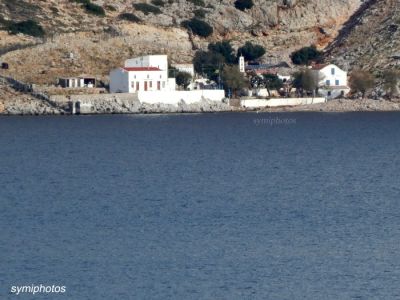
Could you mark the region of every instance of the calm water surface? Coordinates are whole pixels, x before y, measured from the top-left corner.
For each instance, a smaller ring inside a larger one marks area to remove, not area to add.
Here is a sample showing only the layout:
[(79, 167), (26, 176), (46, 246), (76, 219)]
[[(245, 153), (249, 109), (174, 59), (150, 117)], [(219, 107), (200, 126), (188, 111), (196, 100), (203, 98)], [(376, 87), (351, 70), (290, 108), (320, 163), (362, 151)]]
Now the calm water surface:
[[(291, 114), (234, 114), (64, 117), (0, 117), (0, 299), (16, 299), (10, 292), (11, 285), (48, 284), (65, 285), (68, 291), (63, 295), (39, 295), (36, 299), (400, 299), (400, 113), (356, 113), (336, 114), (295, 113)], [(269, 125), (270, 118), (291, 119), (290, 124)], [(20, 299), (33, 299), (30, 294)]]

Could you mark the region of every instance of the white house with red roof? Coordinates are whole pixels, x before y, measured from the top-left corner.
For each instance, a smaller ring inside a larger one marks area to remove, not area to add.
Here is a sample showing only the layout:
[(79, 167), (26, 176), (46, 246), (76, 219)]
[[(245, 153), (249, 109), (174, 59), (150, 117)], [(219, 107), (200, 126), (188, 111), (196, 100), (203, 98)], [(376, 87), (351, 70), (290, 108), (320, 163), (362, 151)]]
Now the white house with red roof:
[(126, 60), (124, 66), (111, 71), (110, 76), (110, 93), (135, 93), (141, 91), (174, 91), (176, 88), (175, 78), (168, 78), (168, 59), (167, 55), (148, 55)]
[(318, 73), (319, 87), (318, 91), (320, 95), (325, 97), (328, 99), (333, 99), (339, 97), (344, 97), (350, 92), (350, 88), (348, 86), (348, 81), (347, 72), (341, 69), (337, 66), (333, 64), (316, 64), (311, 67), (311, 69)]
[(176, 83), (175, 78), (168, 78), (168, 59), (167, 55), (148, 55), (126, 60), (123, 67), (110, 71), (110, 93), (127, 93), (131, 94), (132, 99), (136, 99), (142, 103), (153, 104), (164, 104), (177, 106), (184, 102), (186, 104), (191, 104), (198, 103), (204, 100), (216, 102), (221, 102), (225, 97), (224, 90), (214, 89), (194, 90), (184, 91), (176, 90)]

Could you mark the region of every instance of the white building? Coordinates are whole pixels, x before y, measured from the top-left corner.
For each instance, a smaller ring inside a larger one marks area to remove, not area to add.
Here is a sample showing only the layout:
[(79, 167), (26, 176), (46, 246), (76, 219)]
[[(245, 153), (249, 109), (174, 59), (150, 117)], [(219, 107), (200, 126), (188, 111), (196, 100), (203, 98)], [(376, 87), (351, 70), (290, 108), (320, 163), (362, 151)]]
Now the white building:
[(96, 78), (92, 77), (84, 76), (79, 76), (81, 77), (60, 78), (58, 80), (58, 85), (64, 88), (94, 88), (96, 85)]
[(194, 65), (192, 64), (174, 64), (173, 67), (177, 69), (180, 72), (184, 72), (188, 73), (194, 78), (195, 73), (194, 69)]
[(198, 103), (202, 101), (222, 102), (225, 97), (224, 90), (212, 89), (207, 89), (187, 91), (182, 91), (176, 90), (176, 83), (175, 78), (168, 78), (168, 60), (167, 55), (149, 55), (126, 60), (123, 67), (111, 71), (110, 76), (110, 93), (125, 93), (129, 94), (131, 100), (137, 100), (142, 103), (146, 103), (151, 105), (156, 104), (179, 105), (183, 102), (187, 104), (191, 104)]
[(112, 70), (110, 74), (110, 93), (133, 93), (141, 91), (174, 91), (176, 88), (175, 78), (168, 78), (168, 60), (167, 55), (149, 55), (126, 60), (124, 66), (124, 67)]
[(319, 84), (319, 94), (329, 99), (346, 96), (350, 92), (350, 88), (348, 87), (347, 72), (341, 69), (333, 64), (326, 64), (324, 65), (318, 64), (313, 66), (312, 65), (312, 70), (318, 72)]

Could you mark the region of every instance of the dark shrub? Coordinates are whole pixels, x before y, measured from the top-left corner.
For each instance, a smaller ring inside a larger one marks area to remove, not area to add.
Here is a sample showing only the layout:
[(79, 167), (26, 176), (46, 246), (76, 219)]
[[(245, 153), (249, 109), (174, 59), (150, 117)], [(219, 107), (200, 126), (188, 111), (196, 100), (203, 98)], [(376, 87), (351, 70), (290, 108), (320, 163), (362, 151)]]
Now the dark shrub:
[(82, 4), (89, 4), (90, 2), (90, 0), (70, 0), (70, 2), (74, 2)]
[(190, 2), (196, 6), (205, 7), (205, 2), (202, 0), (188, 0), (186, 1)]
[(208, 51), (204, 51), (200, 50), (195, 53), (193, 60), (193, 64), (196, 72), (205, 76), (210, 79), (217, 81), (218, 79), (218, 72), (222, 67), (225, 62), (224, 57), (219, 53)]
[(165, 4), (163, 0), (152, 0), (151, 2), (153, 5), (162, 7), (166, 5)]
[(192, 75), (190, 73), (184, 72), (178, 72), (176, 75), (176, 83), (177, 85), (183, 87), (185, 90), (190, 84), (192, 79)]
[(250, 9), (252, 8), (254, 4), (252, 0), (236, 0), (234, 4), (236, 8), (242, 11), (247, 10), (245, 9)]
[(135, 15), (131, 13), (124, 13), (119, 15), (119, 19), (128, 21), (137, 23), (142, 21), (141, 20), (141, 19)]
[(259, 45), (255, 45), (250, 42), (246, 42), (244, 46), (240, 47), (238, 50), (238, 57), (241, 55), (243, 55), (245, 59), (245, 60), (250, 61), (255, 60), (263, 56), (266, 52), (265, 48), (263, 46)]
[(322, 52), (318, 51), (315, 46), (310, 46), (312, 47), (305, 47), (299, 50), (292, 53), (291, 58), (293, 63), (297, 65), (307, 65), (311, 62), (317, 62), (321, 60), (322, 56)]
[(41, 25), (39, 25), (36, 21), (30, 20), (26, 20), (28, 21), (17, 22), (19, 23), (13, 23), (9, 24), (7, 28), (10, 33), (13, 34), (23, 33), (24, 34), (36, 37), (40, 37), (44, 36), (45, 32)]
[(143, 12), (146, 15), (151, 14), (149, 13), (156, 14), (160, 14), (163, 12), (156, 6), (145, 3), (137, 3), (133, 4), (133, 6), (136, 10)]
[(229, 64), (233, 64), (237, 62), (237, 60), (234, 54), (234, 50), (229, 41), (223, 41), (221, 42), (211, 43), (207, 46), (209, 51), (221, 54), (225, 59), (225, 62)]
[(88, 3), (84, 5), (84, 6), (87, 12), (98, 16), (105, 16), (105, 10), (100, 6), (96, 4), (92, 3)]
[(213, 28), (207, 23), (197, 18), (192, 18), (191, 20), (187, 20), (182, 22), (182, 26), (188, 29), (189, 29), (195, 34), (201, 37), (206, 37), (210, 36), (213, 32)]

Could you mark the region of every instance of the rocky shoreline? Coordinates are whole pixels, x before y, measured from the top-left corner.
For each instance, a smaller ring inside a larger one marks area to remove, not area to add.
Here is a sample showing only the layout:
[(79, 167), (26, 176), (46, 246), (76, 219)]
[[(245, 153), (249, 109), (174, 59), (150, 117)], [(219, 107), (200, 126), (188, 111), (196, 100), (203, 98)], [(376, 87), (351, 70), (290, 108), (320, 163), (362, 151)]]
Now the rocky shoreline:
[[(272, 113), (277, 112), (345, 112), (400, 111), (400, 101), (396, 101), (365, 99), (351, 100), (343, 99), (329, 101), (325, 103), (308, 105), (284, 107), (273, 107), (257, 109), (245, 109), (238, 107), (230, 106), (226, 103), (220, 103), (204, 100), (195, 104), (187, 104), (183, 102), (177, 106), (162, 104), (150, 105), (145, 103), (120, 101), (99, 101), (94, 104), (90, 112), (84, 114), (134, 114), (187, 113), (205, 113), (228, 112), (245, 112), (249, 111), (268, 112)], [(22, 98), (18, 97), (12, 100), (0, 100), (0, 115), (67, 115), (71, 113), (67, 105), (54, 105), (37, 99), (26, 97)]]
[(385, 100), (363, 99), (358, 99), (354, 100), (348, 99), (338, 99), (334, 100), (331, 100), (325, 103), (306, 105), (299, 106), (285, 107), (266, 108), (259, 110), (265, 112), (366, 112), (379, 111), (383, 112), (392, 111), (400, 111), (400, 100)]

